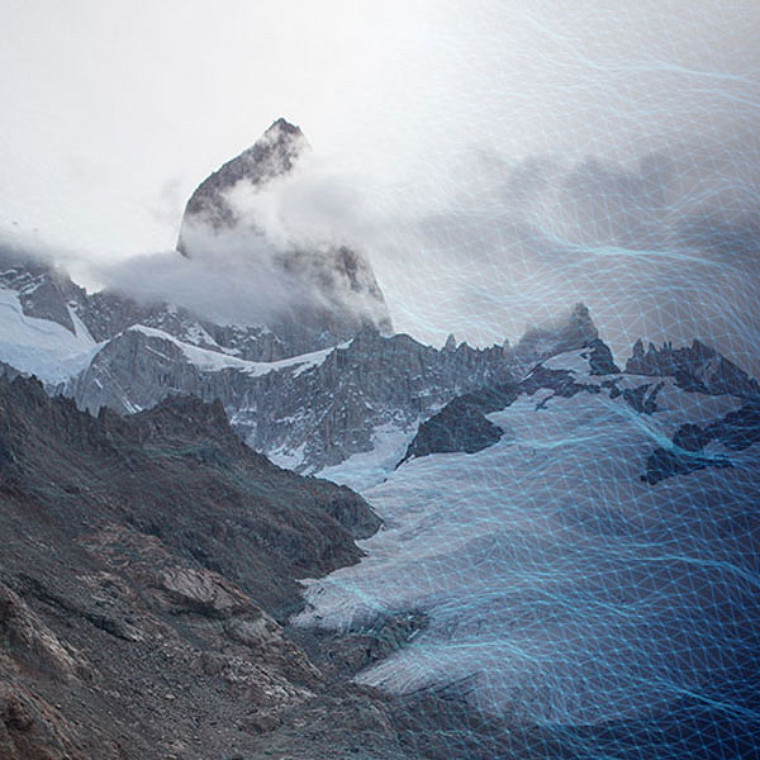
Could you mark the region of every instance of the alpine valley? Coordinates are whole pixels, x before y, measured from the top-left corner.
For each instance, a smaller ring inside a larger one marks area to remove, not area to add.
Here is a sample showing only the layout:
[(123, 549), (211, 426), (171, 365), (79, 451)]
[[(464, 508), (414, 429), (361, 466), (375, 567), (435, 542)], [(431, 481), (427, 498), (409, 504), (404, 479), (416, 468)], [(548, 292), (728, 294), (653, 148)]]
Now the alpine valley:
[(451, 337), (440, 350), (393, 331), (391, 316), (367, 256), (342, 242), (273, 240), (253, 211), (298, 168), (309, 147), (300, 129), (280, 118), (254, 145), (203, 181), (188, 201), (179, 232), (176, 257), (197, 264), (234, 250), (272, 286), (264, 320), (222, 323), (171, 299), (143, 299), (111, 288), (90, 294), (48, 262), (10, 249), (0, 252), (0, 510), (0, 760), (275, 758), (748, 758), (760, 755), (760, 515), (760, 386), (744, 370), (698, 339), (684, 346), (635, 343), (626, 361), (614, 358), (582, 302), (553, 327), (529, 329), (517, 343), (476, 349)]

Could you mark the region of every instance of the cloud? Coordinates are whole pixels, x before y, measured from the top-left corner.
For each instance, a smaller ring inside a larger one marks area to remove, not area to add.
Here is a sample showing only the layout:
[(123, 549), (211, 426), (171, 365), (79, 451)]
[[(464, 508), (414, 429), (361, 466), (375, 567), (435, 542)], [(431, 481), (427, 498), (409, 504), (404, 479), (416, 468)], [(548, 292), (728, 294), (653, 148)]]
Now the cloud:
[(321, 294), (280, 270), (276, 257), (289, 250), (322, 251), (345, 244), (367, 255), (386, 297), (396, 328), (440, 346), (450, 332), (479, 345), (518, 340), (527, 326), (549, 323), (581, 300), (589, 306), (603, 338), (610, 342), (619, 360), (624, 360), (635, 340), (689, 342), (695, 337), (717, 347), (743, 366), (757, 370), (758, 310), (756, 295), (760, 288), (758, 188), (752, 172), (733, 171), (724, 154), (695, 143), (689, 150), (664, 148), (619, 162), (590, 157), (577, 160), (555, 155), (536, 155), (517, 162), (478, 146), (463, 150), (446, 181), (432, 187), (390, 189), (384, 178), (348, 167), (332, 156), (308, 156), (293, 174), (270, 183), (261, 193), (241, 187), (229, 198), (249, 229), (246, 235), (213, 235), (202, 258), (187, 261), (173, 252), (137, 259), (99, 272), (114, 285), (141, 298), (171, 299), (215, 319), (252, 323), (299, 303), (318, 303)]
[(287, 315), (296, 304), (313, 304), (319, 295), (305, 291), (303, 283), (274, 267), (274, 251), (265, 241), (254, 235), (217, 235), (210, 250), (202, 257), (186, 258), (174, 251), (139, 256), (110, 266), (102, 266), (94, 269), (95, 276), (109, 288), (134, 298), (142, 303), (169, 302), (186, 307), (203, 317), (217, 322), (247, 325), (271, 323), (274, 315)]

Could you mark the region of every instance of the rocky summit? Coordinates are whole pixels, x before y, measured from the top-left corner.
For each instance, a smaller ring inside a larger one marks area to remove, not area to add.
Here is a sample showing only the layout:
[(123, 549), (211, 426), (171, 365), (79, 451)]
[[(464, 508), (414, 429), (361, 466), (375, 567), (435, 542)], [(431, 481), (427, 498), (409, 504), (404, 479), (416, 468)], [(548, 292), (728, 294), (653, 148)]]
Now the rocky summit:
[(192, 242), (185, 239), (192, 236), (192, 226), (197, 223), (208, 225), (215, 229), (234, 228), (241, 223), (240, 213), (229, 202), (227, 194), (241, 183), (262, 189), (268, 182), (291, 172), (308, 145), (301, 129), (280, 118), (274, 122), (254, 145), (226, 163), (202, 182), (195, 191), (187, 203), (182, 221), (177, 248), (183, 255), (192, 255)]
[(272, 279), (278, 290), (293, 294), (287, 303), (279, 305), (268, 319), (267, 326), (300, 353), (323, 347), (331, 340), (344, 340), (365, 326), (373, 326), (386, 334), (392, 330), (390, 315), (369, 261), (363, 254), (347, 245), (330, 241), (272, 240), (255, 210), (255, 196), (266, 196), (275, 182), (285, 183), (299, 172), (299, 161), (309, 147), (300, 129), (281, 118), (274, 122), (255, 144), (205, 179), (191, 196), (183, 215), (177, 249), (184, 255), (193, 258), (226, 251), (258, 265), (261, 274)]

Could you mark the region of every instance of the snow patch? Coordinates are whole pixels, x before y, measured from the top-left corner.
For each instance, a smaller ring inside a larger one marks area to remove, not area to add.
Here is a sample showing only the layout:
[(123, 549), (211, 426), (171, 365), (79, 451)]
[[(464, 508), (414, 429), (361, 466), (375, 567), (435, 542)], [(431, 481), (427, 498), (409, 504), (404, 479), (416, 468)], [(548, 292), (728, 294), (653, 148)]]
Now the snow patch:
[(56, 385), (63, 383), (86, 368), (94, 356), (104, 344), (96, 343), (80, 319), (70, 310), (76, 331), (76, 336), (57, 322), (24, 315), (17, 291), (0, 288), (0, 359), (25, 373), (33, 374), (47, 384)]
[(314, 473), (320, 477), (361, 492), (384, 481), (403, 457), (418, 428), (419, 421), (414, 425), (404, 427), (394, 423), (387, 423), (376, 427), (372, 434), (372, 450), (355, 454), (337, 465), (324, 468)]
[(128, 330), (142, 333), (147, 336), (170, 342), (180, 349), (188, 362), (204, 372), (216, 372), (228, 369), (234, 369), (245, 373), (251, 376), (261, 376), (272, 372), (295, 368), (294, 377), (305, 371), (322, 365), (326, 359), (337, 347), (333, 347), (273, 362), (257, 362), (246, 360), (233, 356), (186, 343), (163, 331), (142, 325), (134, 325)]

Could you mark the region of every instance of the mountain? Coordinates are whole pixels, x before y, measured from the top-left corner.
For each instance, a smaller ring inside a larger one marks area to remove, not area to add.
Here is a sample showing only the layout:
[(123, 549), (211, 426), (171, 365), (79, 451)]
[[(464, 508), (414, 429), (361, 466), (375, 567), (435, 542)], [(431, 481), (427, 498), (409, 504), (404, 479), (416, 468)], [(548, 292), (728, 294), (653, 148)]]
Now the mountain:
[[(450, 342), (440, 351), (405, 336), (390, 333), (390, 322), (382, 313), (367, 319), (366, 301), (386, 309), (368, 262), (343, 246), (326, 251), (255, 244), (246, 254), (246, 244), (266, 236), (250, 206), (251, 194), (267, 194), (275, 183), (292, 180), (308, 147), (300, 129), (280, 119), (251, 147), (204, 180), (188, 202), (180, 233), (180, 252), (203, 261), (211, 245), (215, 255), (225, 255), (225, 240), (237, 254), (266, 257), (261, 266), (273, 266), (312, 295), (299, 301), (297, 312), (272, 314), (267, 325), (215, 324), (174, 303), (141, 303), (112, 290), (88, 294), (64, 274), (41, 262), (6, 254), (0, 289), (6, 308), (0, 316), (0, 359), (43, 380), (48, 390), (75, 398), (78, 407), (96, 413), (105, 406), (125, 415), (149, 408), (172, 394), (194, 395), (206, 401), (221, 400), (235, 430), (256, 450), (299, 472), (318, 472), (382, 448), (389, 463), (405, 450), (420, 423), (457, 396), (489, 384), (513, 381), (542, 358), (570, 348), (583, 347), (599, 337), (587, 308), (581, 304), (551, 328), (532, 328), (513, 350), (507, 344), (480, 350)], [(374, 464), (363, 475), (363, 483), (379, 475)], [(321, 304), (314, 311), (311, 297)]]
[(272, 241), (253, 208), (252, 197), (265, 194), (274, 182), (283, 183), (298, 173), (299, 163), (309, 147), (300, 129), (281, 118), (274, 122), (257, 142), (204, 180), (189, 199), (181, 222), (178, 249), (183, 255), (195, 258), (228, 250), (230, 255), (240, 256), (257, 264), (261, 277), (271, 278), (277, 290), (293, 294), (287, 303), (276, 308), (269, 318), (267, 326), (300, 353), (324, 347), (329, 341), (338, 342), (350, 337), (363, 327), (372, 325), (385, 334), (392, 332), (391, 320), (380, 288), (367, 257), (347, 245), (325, 241)]
[[(216, 325), (172, 304), (142, 304), (113, 292), (88, 294), (65, 276), (42, 263), (8, 258), (0, 278), (0, 296), (6, 306), (0, 314), (0, 358), (20, 370), (37, 375), (51, 393), (62, 392), (74, 398), (79, 407), (97, 413), (103, 405), (125, 414), (150, 408), (172, 394), (192, 394), (210, 402), (220, 398), (236, 431), (254, 448), (291, 467), (310, 472), (339, 463), (353, 455), (372, 451), (381, 437), (394, 449), (405, 446), (419, 422), (459, 393), (490, 382), (510, 378), (514, 368), (509, 350), (501, 346), (476, 350), (463, 343), (455, 349), (437, 350), (402, 335), (385, 335), (367, 325), (347, 340), (320, 350), (294, 356), (268, 328), (244, 328), (234, 325)], [(29, 299), (37, 293), (36, 307)]]
[(187, 206), (178, 249), (202, 268), (208, 257), (245, 256), (289, 293), (309, 294), (257, 325), (219, 324), (173, 302), (144, 303), (112, 290), (89, 294), (47, 263), (0, 251), (0, 510), (5, 531), (0, 553), (0, 758), (173, 757), (447, 758), (750, 757), (757, 755), (760, 608), (756, 591), (760, 454), (760, 385), (714, 346), (635, 343), (626, 365), (618, 364), (582, 302), (549, 325), (534, 326), (516, 343), (475, 349), (450, 337), (440, 350), (391, 331), (369, 262), (343, 245), (273, 240), (255, 210), (262, 197), (282, 198), (304, 167), (306, 144), (299, 129), (280, 119), (254, 145), (203, 182)]
[(103, 404), (124, 414), (149, 407), (172, 393), (194, 394), (205, 400), (221, 399), (235, 428), (252, 447), (294, 468), (314, 470), (339, 463), (354, 454), (372, 450), (378, 433), (400, 439), (412, 434), (417, 421), (450, 399), (455, 393), (510, 374), (502, 348), (478, 350), (464, 346), (454, 352), (437, 351), (406, 336), (384, 336), (367, 327), (350, 340), (336, 347), (271, 363), (252, 362), (192, 346), (164, 332), (138, 325), (115, 337), (94, 356), (88, 368), (71, 383), (70, 390), (80, 407), (96, 412)]
[[(170, 305), (141, 306), (115, 294), (89, 295), (43, 264), (6, 263), (2, 281), (5, 358), (47, 371), (47, 392), (66, 391), (73, 399), (52, 399), (8, 362), (0, 386), (0, 502), (7, 531), (0, 580), (3, 637), (0, 746), (8, 757), (206, 757), (238, 747), (242, 757), (312, 745), (326, 758), (338, 746), (381, 758), (470, 756), (477, 757), (695, 756), (704, 740), (752, 749), (756, 722), (733, 716), (753, 714), (759, 612), (753, 589), (760, 417), (755, 381), (710, 347), (635, 347), (622, 373), (583, 304), (550, 328), (532, 329), (517, 345), (478, 350), (450, 341), (440, 350), (367, 327), (337, 346), (272, 361), (251, 360), (227, 341), (242, 335)], [(281, 470), (245, 447), (240, 434), (278, 461), (358, 487), (366, 501), (346, 490)], [(298, 581), (328, 574), (308, 583), (304, 609)], [(300, 608), (295, 628), (282, 625)], [(75, 371), (65, 379), (61, 358)]]
[[(0, 514), (3, 526), (0, 567), (0, 756), (5, 760), (64, 760), (146, 758), (258, 757), (269, 753), (270, 736), (288, 736), (289, 748), (311, 757), (407, 757), (392, 721), (391, 704), (376, 693), (329, 678), (289, 636), (280, 623), (301, 606), (299, 579), (317, 576), (362, 557), (353, 540), (373, 533), (381, 523), (363, 499), (345, 488), (284, 472), (244, 446), (230, 428), (219, 402), (208, 406), (192, 398), (167, 400), (153, 410), (125, 419), (105, 410), (96, 418), (76, 410), (70, 399), (50, 399), (36, 380), (0, 380)], [(326, 737), (319, 724), (329, 720), (332, 729)], [(365, 748), (356, 754), (357, 734)]]
[[(676, 376), (621, 373), (596, 338), (588, 345), (541, 360), (524, 378), (488, 383), (452, 400), (420, 427), (401, 466), (379, 449), (342, 461), (331, 473), (350, 481), (373, 455), (383, 476), (362, 491), (385, 523), (358, 551), (352, 540), (370, 536), (381, 523), (366, 501), (344, 488), (285, 472), (246, 448), (228, 424), (222, 405), (185, 397), (167, 398), (152, 409), (124, 417), (104, 407), (96, 418), (77, 410), (71, 399), (51, 399), (35, 380), (0, 380), (0, 506), (6, 531), (0, 553), (0, 628), (6, 645), (0, 654), (0, 757), (26, 758), (258, 756), (276, 751), (312, 757), (445, 758), (454, 750), (467, 757), (586, 757), (603, 752), (624, 756), (695, 757), (706, 738), (750, 751), (757, 726), (751, 718), (727, 716), (717, 697), (736, 715), (752, 715), (759, 611), (752, 586), (760, 429), (756, 398), (684, 388)], [(472, 447), (467, 431), (484, 423), (500, 433)], [(370, 358), (382, 336), (357, 336)], [(321, 580), (310, 580), (304, 608), (297, 581), (335, 571)], [(301, 609), (296, 630), (281, 627), (290, 612)], [(360, 353), (356, 353), (351, 383), (362, 384)], [(662, 451), (684, 465), (662, 470)], [(437, 442), (451, 413), (451, 437)], [(358, 686), (341, 682), (360, 668)]]
[[(519, 382), (540, 360), (577, 348), (590, 347), (594, 373), (618, 372), (610, 351), (602, 342), (586, 306), (578, 304), (552, 327), (530, 329), (516, 345), (476, 349), (450, 342), (440, 351), (403, 335), (385, 335), (367, 325), (349, 339), (320, 350), (294, 356), (269, 329), (214, 324), (172, 304), (142, 304), (113, 292), (87, 293), (65, 275), (40, 262), (18, 260), (6, 255), (0, 278), (0, 298), (6, 307), (0, 313), (0, 358), (20, 371), (36, 374), (51, 392), (73, 397), (79, 408), (96, 413), (104, 406), (125, 415), (151, 408), (169, 396), (180, 394), (221, 401), (234, 429), (248, 444), (280, 464), (301, 472), (331, 472), (350, 458), (356, 487), (374, 482), (402, 458), (423, 421), (422, 433), (455, 428), (459, 439), (470, 435), (477, 420), (485, 440), (499, 434), (474, 412), (468, 394)], [(681, 387), (708, 393), (732, 393), (748, 399), (757, 395), (757, 383), (718, 352), (696, 341), (691, 348), (650, 347), (645, 354), (641, 341), (635, 345), (625, 372), (674, 377)], [(422, 436), (409, 449), (410, 456), (432, 444)], [(642, 404), (636, 393), (628, 388), (625, 393)]]
[(364, 500), (344, 487), (283, 471), (243, 445), (230, 428), (220, 404), (205, 404), (193, 398), (170, 398), (152, 410), (125, 418), (104, 409), (96, 418), (77, 410), (71, 400), (49, 397), (37, 381), (0, 378), (0, 515), (4, 529), (0, 550), (0, 755), (3, 760), (163, 760), (289, 756), (370, 760), (442, 760), (450, 755), (452, 733), (463, 753), (480, 759), (492, 756), (479, 739), (484, 730), (498, 746), (506, 735), (502, 724), (470, 710), (457, 694), (433, 691), (399, 699), (349, 681), (366, 662), (377, 662), (405, 644), (424, 622), (401, 615), (378, 620), (373, 627), (334, 636), (282, 627), (287, 616), (303, 606), (299, 579), (316, 577), (363, 556), (353, 540), (372, 534), (381, 523)]

